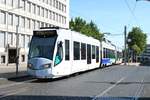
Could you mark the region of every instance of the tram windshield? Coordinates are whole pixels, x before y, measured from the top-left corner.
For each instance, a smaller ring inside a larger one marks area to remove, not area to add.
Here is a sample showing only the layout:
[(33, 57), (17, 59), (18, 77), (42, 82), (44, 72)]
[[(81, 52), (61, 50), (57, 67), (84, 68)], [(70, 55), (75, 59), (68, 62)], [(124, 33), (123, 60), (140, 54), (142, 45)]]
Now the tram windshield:
[(52, 60), (53, 59), (53, 55), (55, 44), (57, 37), (57, 35), (47, 36), (35, 36), (33, 35), (30, 46), (29, 55), (29, 59), (38, 57), (45, 58)]

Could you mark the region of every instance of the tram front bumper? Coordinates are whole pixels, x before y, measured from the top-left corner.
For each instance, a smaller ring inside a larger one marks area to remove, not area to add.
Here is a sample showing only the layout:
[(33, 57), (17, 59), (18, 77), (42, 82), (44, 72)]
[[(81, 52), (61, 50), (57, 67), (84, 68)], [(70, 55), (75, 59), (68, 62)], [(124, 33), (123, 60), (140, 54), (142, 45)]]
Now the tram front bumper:
[(39, 70), (35, 70), (27, 68), (27, 70), (28, 74), (36, 78), (53, 78), (55, 76), (52, 74), (52, 70), (50, 69), (45, 69)]

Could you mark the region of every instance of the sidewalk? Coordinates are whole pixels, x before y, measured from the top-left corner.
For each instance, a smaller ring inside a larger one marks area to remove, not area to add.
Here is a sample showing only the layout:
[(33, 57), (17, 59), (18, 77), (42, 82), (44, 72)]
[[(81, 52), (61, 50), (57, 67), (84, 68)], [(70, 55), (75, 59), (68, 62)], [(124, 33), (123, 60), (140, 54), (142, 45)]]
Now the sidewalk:
[(27, 65), (25, 64), (20, 64), (18, 69), (18, 73), (16, 76), (16, 65), (14, 64), (9, 64), (11, 65), (6, 66), (8, 65), (0, 65), (0, 79), (1, 79), (5, 78), (4, 79), (17, 78), (27, 76), (27, 71), (26, 73), (27, 69)]
[[(140, 63), (126, 63), (128, 67), (129, 66), (140, 66)], [(120, 64), (123, 65), (124, 65), (124, 63)]]

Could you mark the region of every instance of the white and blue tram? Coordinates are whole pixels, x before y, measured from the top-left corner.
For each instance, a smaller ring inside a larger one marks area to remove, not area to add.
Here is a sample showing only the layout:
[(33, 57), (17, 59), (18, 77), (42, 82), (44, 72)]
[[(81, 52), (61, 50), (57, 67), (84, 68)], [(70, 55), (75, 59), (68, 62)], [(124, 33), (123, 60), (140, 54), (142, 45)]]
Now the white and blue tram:
[(84, 71), (97, 68), (100, 66), (100, 44), (99, 40), (97, 40), (91, 37), (86, 36), (77, 32), (71, 31), (71, 30), (56, 28), (46, 28), (44, 29), (34, 30), (30, 45), (30, 47), (28, 57), (28, 63), (27, 72), (32, 76), (39, 78), (56, 78), (72, 74), (78, 72)]
[(110, 42), (110, 41), (105, 39), (102, 43), (102, 53), (101, 66), (108, 66), (116, 63), (117, 54), (116, 53), (116, 46)]

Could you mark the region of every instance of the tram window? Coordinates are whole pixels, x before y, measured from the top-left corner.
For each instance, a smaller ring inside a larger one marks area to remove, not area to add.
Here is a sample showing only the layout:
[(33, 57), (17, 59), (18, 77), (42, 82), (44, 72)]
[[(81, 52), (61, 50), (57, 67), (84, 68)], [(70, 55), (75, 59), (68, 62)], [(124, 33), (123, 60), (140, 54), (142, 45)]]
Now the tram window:
[(96, 62), (99, 62), (99, 48), (100, 47), (96, 46)]
[(80, 43), (78, 42), (74, 42), (74, 60), (80, 60)]
[(95, 46), (92, 46), (92, 59), (95, 59)]
[(81, 58), (82, 60), (86, 59), (86, 44), (85, 43), (81, 43)]
[(91, 64), (91, 45), (89, 44), (87, 44), (87, 64)]
[(55, 66), (59, 64), (60, 64), (63, 59), (63, 52), (62, 41), (59, 45), (58, 43), (57, 50), (57, 51), (55, 59)]
[(69, 40), (65, 40), (65, 60), (69, 60), (70, 58), (70, 51), (69, 53), (70, 48), (69, 43), (70, 45)]

